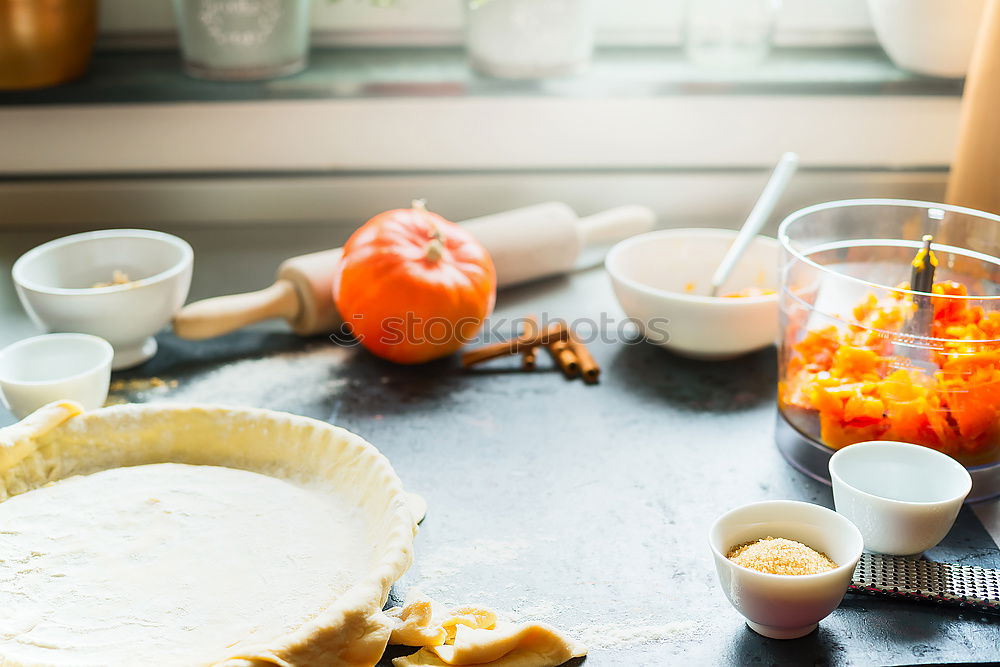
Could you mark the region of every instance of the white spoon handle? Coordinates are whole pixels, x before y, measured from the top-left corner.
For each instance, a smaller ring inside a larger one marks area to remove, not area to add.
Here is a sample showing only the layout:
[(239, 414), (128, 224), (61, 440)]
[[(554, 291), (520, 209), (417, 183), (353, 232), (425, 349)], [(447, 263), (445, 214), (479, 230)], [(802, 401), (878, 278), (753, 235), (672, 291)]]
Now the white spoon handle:
[(777, 203), (798, 166), (799, 158), (795, 152), (786, 152), (782, 156), (765, 187), (736, 238), (713, 275), (710, 295), (715, 296), (721, 286), (727, 279), (750, 243), (759, 232), (770, 217)]

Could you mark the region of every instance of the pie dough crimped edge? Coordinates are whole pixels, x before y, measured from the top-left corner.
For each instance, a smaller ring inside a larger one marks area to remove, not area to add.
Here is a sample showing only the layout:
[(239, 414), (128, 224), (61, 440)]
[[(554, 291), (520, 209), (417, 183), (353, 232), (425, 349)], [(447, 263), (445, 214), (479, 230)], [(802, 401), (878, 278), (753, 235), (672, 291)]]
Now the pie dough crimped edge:
[[(400, 480), (388, 460), (375, 447), (353, 433), (318, 420), (264, 409), (154, 403), (117, 405), (73, 416), (79, 409), (70, 402), (48, 405), (19, 423), (0, 430), (0, 501), (70, 476), (88, 474), (112, 468), (168, 462), (231, 467), (256, 472), (315, 487), (336, 488), (340, 494), (355, 501), (375, 532), (377, 552), (368, 574), (297, 630), (263, 644), (237, 645), (223, 655), (206, 656), (204, 664), (219, 667), (305, 666), (358, 667), (374, 665), (383, 654), (390, 632), (390, 623), (382, 611), (392, 585), (411, 566), (416, 523)], [(1, 660), (6, 667), (22, 667)]]

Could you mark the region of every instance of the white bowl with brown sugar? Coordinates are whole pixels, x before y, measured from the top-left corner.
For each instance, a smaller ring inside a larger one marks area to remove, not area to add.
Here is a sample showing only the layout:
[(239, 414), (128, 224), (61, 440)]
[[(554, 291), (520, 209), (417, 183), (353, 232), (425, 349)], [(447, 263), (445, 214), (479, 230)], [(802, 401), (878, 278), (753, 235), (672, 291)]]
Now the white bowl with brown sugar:
[(848, 588), (864, 546), (861, 534), (854, 524), (832, 510), (805, 502), (780, 500), (754, 503), (734, 509), (720, 517), (710, 529), (709, 540), (722, 590), (736, 610), (745, 617), (748, 626), (758, 634), (775, 639), (791, 639), (801, 637), (813, 631), (819, 622), (838, 607)]

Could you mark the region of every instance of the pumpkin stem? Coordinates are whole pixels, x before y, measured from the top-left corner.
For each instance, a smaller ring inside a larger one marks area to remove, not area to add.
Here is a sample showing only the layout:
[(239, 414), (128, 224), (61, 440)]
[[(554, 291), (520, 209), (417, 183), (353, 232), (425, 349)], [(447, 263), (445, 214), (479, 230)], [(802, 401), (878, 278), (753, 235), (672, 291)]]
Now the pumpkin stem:
[[(439, 228), (432, 222), (433, 230), (430, 236), (430, 240), (425, 248), (425, 259), (431, 263), (436, 263), (441, 259), (444, 253), (443, 237)], [(427, 213), (426, 203), (426, 199), (414, 199), (411, 204), (412, 209), (422, 213)]]
[(425, 250), (425, 259), (432, 263), (438, 262), (442, 257), (444, 253), (444, 249), (443, 238), (439, 229), (435, 227), (430, 239)]

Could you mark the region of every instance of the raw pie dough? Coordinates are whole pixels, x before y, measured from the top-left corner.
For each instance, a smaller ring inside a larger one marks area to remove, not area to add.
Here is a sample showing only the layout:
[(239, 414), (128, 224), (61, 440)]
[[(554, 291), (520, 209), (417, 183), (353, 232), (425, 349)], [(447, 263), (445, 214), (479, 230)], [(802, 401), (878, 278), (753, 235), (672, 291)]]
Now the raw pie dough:
[(220, 467), (165, 463), (108, 470), (62, 481), (0, 503), (0, 561), (5, 565), (0, 575), (0, 654), (23, 663), (46, 663), (62, 652), (96, 664), (195, 664), (220, 648), (269, 640), (297, 629), (364, 575), (374, 550), (366, 543), (363, 519), (340, 499), (257, 473)]
[(0, 665), (13, 666), (224, 665), (228, 667), (373, 665), (383, 653), (391, 623), (381, 610), (391, 585), (411, 563), (414, 518), (400, 483), (386, 460), (374, 448), (352, 434), (320, 422), (267, 411), (186, 406), (117, 406), (82, 415), (73, 403), (50, 405), (17, 425), (0, 430), (0, 570)]
[(499, 621), (491, 610), (472, 606), (449, 609), (411, 589), (402, 607), (394, 607), (386, 612), (394, 621), (389, 643), (402, 645), (423, 647), (414, 654), (393, 659), (393, 667), (440, 667), (463, 666), (515, 667), (555, 667), (573, 658), (586, 656), (586, 648), (544, 624), (516, 624)]

